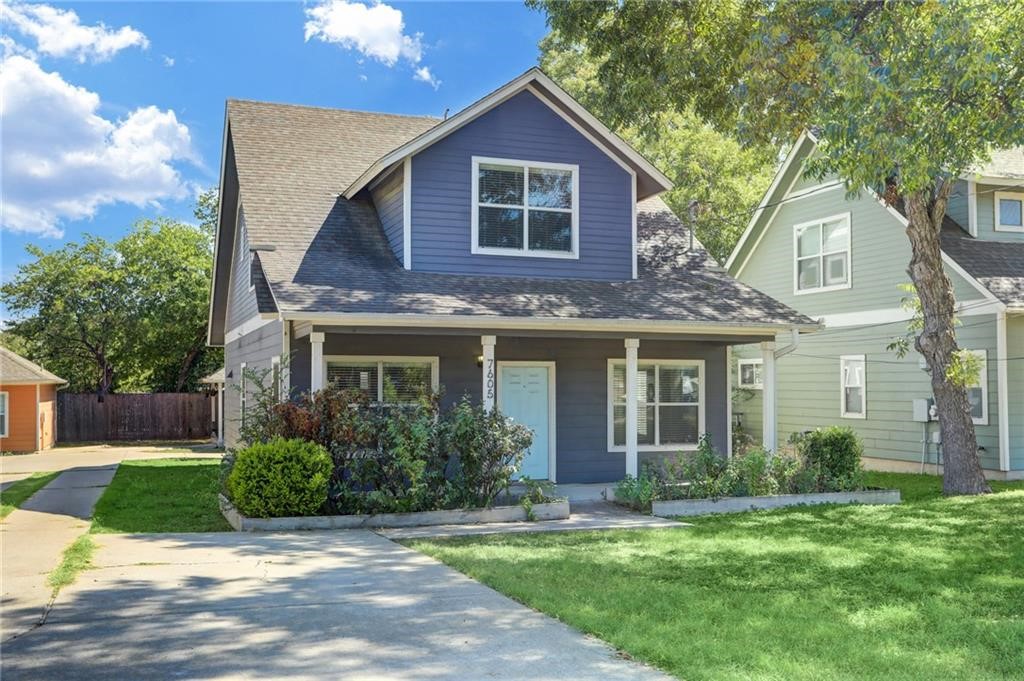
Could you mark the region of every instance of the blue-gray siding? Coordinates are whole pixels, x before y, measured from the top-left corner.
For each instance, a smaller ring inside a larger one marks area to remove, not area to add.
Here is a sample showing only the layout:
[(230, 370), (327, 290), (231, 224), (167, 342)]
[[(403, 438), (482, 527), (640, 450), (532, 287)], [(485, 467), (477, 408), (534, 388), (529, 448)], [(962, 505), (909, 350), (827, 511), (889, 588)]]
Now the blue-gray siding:
[[(439, 272), (614, 280), (630, 279), (632, 275), (632, 178), (628, 173), (530, 92), (522, 92), (412, 158), (412, 269)], [(474, 155), (530, 161), (578, 164), (580, 168), (579, 260), (471, 254), (471, 160)]]
[(403, 212), (404, 214), (403, 193), (403, 169), (401, 165), (370, 191), (383, 229), (391, 248), (400, 263), (404, 256)]
[[(270, 369), (272, 357), (281, 356), (283, 345), (282, 322), (274, 320), (237, 339), (226, 342), (224, 360), (226, 376), (225, 382), (224, 429), (226, 447), (236, 447), (240, 422), (240, 406), (241, 364), (246, 363), (248, 369), (258, 372)], [(253, 386), (248, 385), (250, 394)]]
[[(626, 471), (623, 452), (609, 452), (607, 444), (607, 359), (624, 358), (625, 352), (622, 339), (587, 339), (508, 337), (499, 335), (495, 351), (496, 360), (521, 360), (554, 361), (556, 365), (556, 476), (559, 482), (613, 482), (621, 479)], [(445, 406), (467, 395), (476, 402), (481, 396), (481, 368), (475, 363), (482, 350), (479, 336), (328, 333), (324, 345), (324, 355), (438, 356)], [(728, 435), (725, 346), (719, 343), (653, 340), (641, 340), (639, 353), (640, 359), (693, 359), (705, 361), (706, 427), (717, 447), (724, 452)], [(292, 342), (292, 388), (299, 391), (308, 390), (310, 379), (310, 349), (307, 337)], [(665, 455), (641, 452), (641, 462)]]
[(253, 317), (257, 314), (257, 301), (255, 292), (249, 289), (249, 270), (251, 262), (249, 251), (247, 230), (245, 224), (244, 212), (240, 205), (238, 213), (238, 223), (234, 243), (234, 251), (228, 296), (226, 331), (233, 329)]

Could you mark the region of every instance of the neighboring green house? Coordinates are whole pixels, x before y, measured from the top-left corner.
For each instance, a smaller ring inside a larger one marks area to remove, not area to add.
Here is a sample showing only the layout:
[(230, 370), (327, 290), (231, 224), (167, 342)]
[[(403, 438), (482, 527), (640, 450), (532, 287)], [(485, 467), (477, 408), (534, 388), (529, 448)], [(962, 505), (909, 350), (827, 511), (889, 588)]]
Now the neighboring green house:
[[(900, 359), (887, 348), (893, 338), (905, 334), (908, 314), (901, 304), (911, 252), (903, 215), (868, 190), (849, 200), (841, 182), (809, 180), (803, 174), (804, 161), (815, 151), (816, 139), (808, 133), (798, 139), (725, 266), (732, 276), (824, 324), (825, 330), (802, 339), (778, 338), (776, 343), (734, 348), (734, 420), (756, 439), (783, 447), (792, 433), (835, 424), (852, 426), (863, 439), (869, 468), (900, 471), (937, 470), (942, 462), (937, 423), (928, 421), (929, 378), (917, 352)], [(970, 390), (982, 465), (990, 478), (1019, 479), (1024, 477), (1024, 148), (997, 152), (989, 164), (959, 180), (951, 198), (943, 235), (943, 258), (956, 295), (960, 322), (957, 333), (960, 346), (978, 353), (984, 364), (980, 382)], [(764, 415), (777, 414), (776, 429)]]

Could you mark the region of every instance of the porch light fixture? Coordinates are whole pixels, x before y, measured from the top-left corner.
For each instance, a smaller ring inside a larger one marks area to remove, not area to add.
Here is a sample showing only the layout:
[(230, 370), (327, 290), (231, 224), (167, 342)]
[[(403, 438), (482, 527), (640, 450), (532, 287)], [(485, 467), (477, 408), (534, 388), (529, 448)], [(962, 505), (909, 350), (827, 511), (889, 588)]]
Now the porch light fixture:
[(482, 368), (484, 359), (483, 355), (481, 354), (476, 357), (476, 364), (478, 368)]

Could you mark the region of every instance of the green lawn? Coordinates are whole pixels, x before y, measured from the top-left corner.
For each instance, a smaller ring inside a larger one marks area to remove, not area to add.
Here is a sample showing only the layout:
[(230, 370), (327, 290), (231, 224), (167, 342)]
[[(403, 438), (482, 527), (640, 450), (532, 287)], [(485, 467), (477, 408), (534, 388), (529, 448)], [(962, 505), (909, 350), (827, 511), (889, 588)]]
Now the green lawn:
[(175, 459), (128, 460), (121, 463), (113, 480), (95, 507), (91, 533), (133, 533), (226, 531), (231, 529), (220, 513), (217, 499), (219, 459)]
[(35, 473), (28, 477), (13, 483), (0, 493), (0, 518), (5, 517), (21, 505), (37, 491), (61, 474), (59, 472), (43, 472)]
[(686, 679), (778, 680), (1021, 679), (1024, 668), (1024, 483), (996, 484), (998, 495), (943, 499), (938, 477), (873, 473), (871, 485), (903, 489), (904, 505), (800, 508), (691, 519), (692, 529), (500, 535), (406, 542), (518, 600), (607, 641), (624, 652)]

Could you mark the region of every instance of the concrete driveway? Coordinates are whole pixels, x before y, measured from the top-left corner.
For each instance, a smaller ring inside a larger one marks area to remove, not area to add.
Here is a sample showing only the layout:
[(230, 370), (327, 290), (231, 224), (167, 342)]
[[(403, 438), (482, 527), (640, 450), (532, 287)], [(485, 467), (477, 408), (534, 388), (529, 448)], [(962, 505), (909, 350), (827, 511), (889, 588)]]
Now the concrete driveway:
[(219, 533), (166, 535), (99, 535), (95, 568), (81, 574), (77, 583), (61, 592), (43, 625), (4, 644), (3, 679), (248, 679), (667, 679), (663, 674), (621, 658), (604, 644), (506, 598), (434, 560), (368, 531), (282, 534)]

